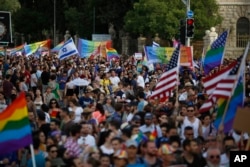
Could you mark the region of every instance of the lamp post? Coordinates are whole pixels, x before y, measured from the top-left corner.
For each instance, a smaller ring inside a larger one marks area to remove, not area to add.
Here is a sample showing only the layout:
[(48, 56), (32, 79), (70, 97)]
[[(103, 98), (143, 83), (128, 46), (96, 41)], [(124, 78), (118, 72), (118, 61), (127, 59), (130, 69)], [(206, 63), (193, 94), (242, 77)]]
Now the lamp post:
[(56, 46), (56, 0), (54, 0), (54, 25), (53, 29), (54, 27), (53, 32), (54, 30), (53, 35), (54, 33), (53, 38), (54, 42), (54, 46)]

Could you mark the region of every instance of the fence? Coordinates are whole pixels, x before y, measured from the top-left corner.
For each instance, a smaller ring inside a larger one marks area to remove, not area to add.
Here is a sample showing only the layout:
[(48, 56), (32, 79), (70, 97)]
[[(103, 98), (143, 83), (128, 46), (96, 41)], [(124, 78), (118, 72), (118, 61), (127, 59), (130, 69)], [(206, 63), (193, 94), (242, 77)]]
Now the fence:
[(245, 48), (247, 44), (250, 39), (250, 35), (237, 35), (236, 46), (237, 47), (241, 48)]

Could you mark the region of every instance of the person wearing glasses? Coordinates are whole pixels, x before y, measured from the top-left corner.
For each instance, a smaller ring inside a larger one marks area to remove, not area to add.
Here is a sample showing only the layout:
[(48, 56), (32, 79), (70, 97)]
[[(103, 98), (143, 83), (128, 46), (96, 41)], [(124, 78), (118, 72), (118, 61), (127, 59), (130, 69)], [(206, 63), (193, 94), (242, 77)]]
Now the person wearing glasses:
[(54, 159), (56, 159), (58, 154), (58, 150), (56, 145), (51, 145), (47, 147), (48, 155), (45, 159), (46, 163), (45, 162), (46, 167), (50, 167), (52, 165), (51, 161)]
[(208, 147), (206, 160), (207, 164), (207, 166), (205, 167), (220, 167), (221, 152), (219, 148), (217, 147), (210, 147), (209, 149)]
[(185, 139), (184, 132), (185, 127), (189, 126), (193, 128), (194, 134), (194, 138), (197, 138), (198, 136), (202, 136), (202, 124), (200, 120), (195, 116), (195, 106), (191, 104), (188, 104), (187, 108), (187, 112), (186, 116), (184, 116), (181, 128), (181, 136), (184, 140)]

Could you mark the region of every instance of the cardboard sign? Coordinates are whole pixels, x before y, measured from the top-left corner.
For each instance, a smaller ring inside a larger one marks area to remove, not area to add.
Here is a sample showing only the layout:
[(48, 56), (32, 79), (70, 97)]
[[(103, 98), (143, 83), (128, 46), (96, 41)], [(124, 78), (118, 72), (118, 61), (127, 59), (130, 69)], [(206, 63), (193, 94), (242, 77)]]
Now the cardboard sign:
[(250, 120), (249, 122), (250, 114), (250, 109), (248, 108), (238, 108), (237, 111), (234, 121), (233, 126), (234, 129), (237, 130), (245, 132), (250, 133)]
[(182, 46), (181, 48), (180, 63), (181, 66), (187, 66), (192, 67), (193, 65), (193, 60), (192, 51), (192, 47), (190, 47)]
[(138, 60), (142, 60), (142, 53), (135, 53), (134, 56), (135, 59)]

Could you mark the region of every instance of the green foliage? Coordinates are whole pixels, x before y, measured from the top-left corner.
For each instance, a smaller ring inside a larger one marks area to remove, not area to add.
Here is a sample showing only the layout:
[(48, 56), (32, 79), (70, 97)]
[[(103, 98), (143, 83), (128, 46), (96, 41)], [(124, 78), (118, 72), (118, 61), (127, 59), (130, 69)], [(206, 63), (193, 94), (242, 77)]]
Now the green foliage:
[(16, 12), (17, 10), (21, 8), (21, 6), (18, 0), (0, 0), (0, 11), (10, 11), (12, 13)]
[[(12, 17), (13, 22), (15, 26), (15, 31), (20, 33), (29, 34), (38, 40), (38, 39), (42, 38), (42, 31), (53, 34), (54, 12), (54, 2), (56, 1), (56, 26), (59, 34), (64, 34), (66, 30), (70, 30), (72, 36), (77, 33), (80, 37), (90, 39), (92, 33), (108, 33), (108, 27), (109, 23), (113, 23), (118, 37), (118, 31), (123, 30), (128, 32), (133, 36), (138, 37), (140, 33), (153, 36), (155, 33), (159, 33), (160, 37), (166, 39), (170, 39), (174, 36), (178, 36), (179, 32), (180, 20), (185, 19), (186, 7), (180, 0), (109, 0), (107, 1), (101, 0), (23, 0), (0, 0), (0, 10), (4, 10), (15, 11)], [(200, 39), (204, 34), (205, 30), (220, 23), (221, 23), (221, 18), (218, 14), (218, 7), (216, 4), (215, 0), (191, 0), (191, 8), (194, 12), (195, 22), (195, 38)]]
[[(143, 33), (144, 35), (147, 34), (153, 35), (158, 32), (161, 36), (161, 37), (169, 39), (179, 34), (180, 22), (181, 19), (185, 19), (186, 7), (181, 1), (157, 0), (152, 1), (150, 0), (138, 0), (140, 1), (134, 4), (134, 8), (126, 14), (125, 19), (125, 27), (127, 31), (137, 34)], [(195, 38), (200, 38), (204, 35), (204, 31), (209, 28), (218, 24), (221, 22), (221, 18), (218, 14), (218, 7), (214, 0), (192, 0), (191, 3), (191, 8), (194, 12), (195, 22)], [(206, 17), (210, 15), (212, 17)]]

